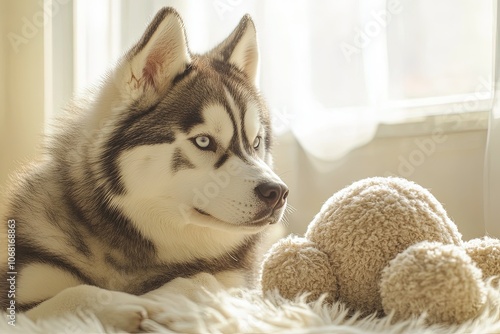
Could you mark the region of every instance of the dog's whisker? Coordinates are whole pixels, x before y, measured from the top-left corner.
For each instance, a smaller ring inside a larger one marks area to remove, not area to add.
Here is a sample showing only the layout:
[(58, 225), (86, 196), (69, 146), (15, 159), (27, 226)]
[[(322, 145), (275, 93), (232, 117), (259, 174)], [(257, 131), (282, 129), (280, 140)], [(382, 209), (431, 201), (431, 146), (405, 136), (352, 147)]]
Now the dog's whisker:
[(290, 173), (294, 171), (292, 170), (284, 170), (286, 171), (281, 171), (278, 173), (277, 173), (280, 177), (282, 176)]
[(289, 227), (290, 225), (290, 223), (287, 216), (285, 215), (284, 215), (281, 220), (281, 222), (285, 227)]
[(297, 210), (297, 209), (291, 205), (289, 204), (288, 204), (285, 210), (286, 213), (293, 214), (298, 211)]

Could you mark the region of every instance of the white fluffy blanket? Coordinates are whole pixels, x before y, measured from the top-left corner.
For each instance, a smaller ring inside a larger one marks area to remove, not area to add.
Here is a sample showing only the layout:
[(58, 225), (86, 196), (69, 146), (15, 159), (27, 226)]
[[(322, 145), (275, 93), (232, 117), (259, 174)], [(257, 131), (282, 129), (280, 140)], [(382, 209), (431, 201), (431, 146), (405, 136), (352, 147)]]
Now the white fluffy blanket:
[[(167, 292), (155, 295), (154, 299), (162, 301), (170, 310), (152, 320), (144, 320), (143, 327), (145, 332), (166, 333), (316, 333), (337, 333), (350, 334), (382, 333), (386, 334), (397, 333), (500, 333), (500, 288), (489, 287), (488, 303), (479, 316), (461, 325), (447, 326), (426, 326), (424, 317), (395, 323), (391, 322), (391, 317), (378, 318), (374, 316), (366, 317), (350, 316), (342, 304), (327, 305), (320, 300), (312, 303), (306, 303), (304, 297), (291, 301), (282, 298), (276, 294), (263, 295), (257, 290), (247, 290), (235, 289), (227, 291), (214, 284), (207, 288), (198, 288), (187, 297)], [(14, 328), (5, 321), (0, 322), (0, 333), (120, 333), (112, 328), (104, 328), (94, 316), (68, 315), (33, 323), (23, 315), (19, 314)]]

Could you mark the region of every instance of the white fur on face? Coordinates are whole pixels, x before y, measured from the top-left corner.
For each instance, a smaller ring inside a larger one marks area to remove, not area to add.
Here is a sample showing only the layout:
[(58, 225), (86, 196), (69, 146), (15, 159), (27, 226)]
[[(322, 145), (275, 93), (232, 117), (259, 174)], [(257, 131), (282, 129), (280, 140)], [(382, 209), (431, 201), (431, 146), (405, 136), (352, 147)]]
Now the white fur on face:
[[(194, 127), (186, 136), (187, 139), (199, 135), (207, 134), (216, 139), (219, 145), (219, 149), (223, 150), (227, 149), (234, 134), (234, 130), (231, 119), (224, 107), (220, 105), (210, 105), (203, 110), (204, 122)], [(196, 156), (199, 156), (200, 151), (196, 148), (195, 152)], [(187, 151), (193, 151), (192, 149)]]
[(255, 102), (251, 101), (251, 102), (247, 103), (247, 107), (246, 112), (244, 117), (244, 121), (245, 133), (246, 133), (248, 142), (252, 145), (256, 137), (261, 134), (261, 126), (262, 126), (259, 113), (259, 109)]
[(123, 152), (119, 158), (119, 162), (122, 179), (128, 194), (137, 198), (162, 198), (167, 199), (175, 195), (168, 192), (169, 186), (170, 161), (173, 154), (174, 146), (169, 144), (158, 144), (156, 145), (149, 145), (139, 146), (127, 151)]

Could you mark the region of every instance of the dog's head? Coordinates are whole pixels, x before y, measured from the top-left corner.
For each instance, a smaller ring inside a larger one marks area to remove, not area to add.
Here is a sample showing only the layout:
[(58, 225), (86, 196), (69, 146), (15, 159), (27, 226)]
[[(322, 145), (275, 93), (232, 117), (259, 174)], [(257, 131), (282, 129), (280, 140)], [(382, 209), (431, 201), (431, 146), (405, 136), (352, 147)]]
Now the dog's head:
[[(140, 40), (124, 57), (110, 77), (112, 83), (104, 90), (101, 107), (110, 111), (100, 120), (106, 133), (101, 136), (99, 157), (102, 187), (112, 193), (113, 204), (119, 206), (133, 220), (181, 224), (190, 224), (219, 229), (255, 233), (280, 220), (286, 205), (288, 188), (272, 170), (270, 118), (264, 102), (255, 87), (258, 63), (258, 50), (254, 25), (250, 17), (246, 15), (229, 37), (213, 49), (202, 55), (192, 54), (188, 47), (182, 22), (178, 14), (173, 9), (162, 9), (153, 20)], [(112, 99), (105, 99), (106, 90), (114, 91)]]

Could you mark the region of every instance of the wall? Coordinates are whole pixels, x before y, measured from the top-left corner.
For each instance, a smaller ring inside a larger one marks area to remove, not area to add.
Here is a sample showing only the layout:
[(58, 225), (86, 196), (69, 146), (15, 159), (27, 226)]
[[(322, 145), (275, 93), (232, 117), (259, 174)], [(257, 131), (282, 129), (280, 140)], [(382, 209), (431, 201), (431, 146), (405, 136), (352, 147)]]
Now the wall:
[(283, 138), (275, 149), (275, 160), (278, 173), (290, 187), (290, 204), (296, 209), (295, 213), (289, 215), (289, 232), (303, 235), (307, 226), (324, 202), (335, 192), (355, 181), (369, 176), (399, 175), (416, 182), (429, 189), (444, 206), (450, 216), (466, 239), (483, 236), (485, 234), (483, 218), (483, 172), (486, 135), (486, 130), (476, 130), (472, 131), (443, 133), (437, 141), (430, 135), (390, 137), (378, 137), (368, 144), (352, 151), (343, 159), (331, 163), (312, 161), (291, 137)]
[[(2, 37), (0, 51), (0, 173), (0, 189), (4, 189), (10, 173), (19, 168), (20, 163), (28, 161), (36, 156), (36, 148), (40, 145), (44, 119), (44, 87), (43, 10), (38, 0), (24, 0), (22, 1), (0, 1), (0, 33)], [(18, 44), (12, 43), (9, 38), (17, 40)]]

